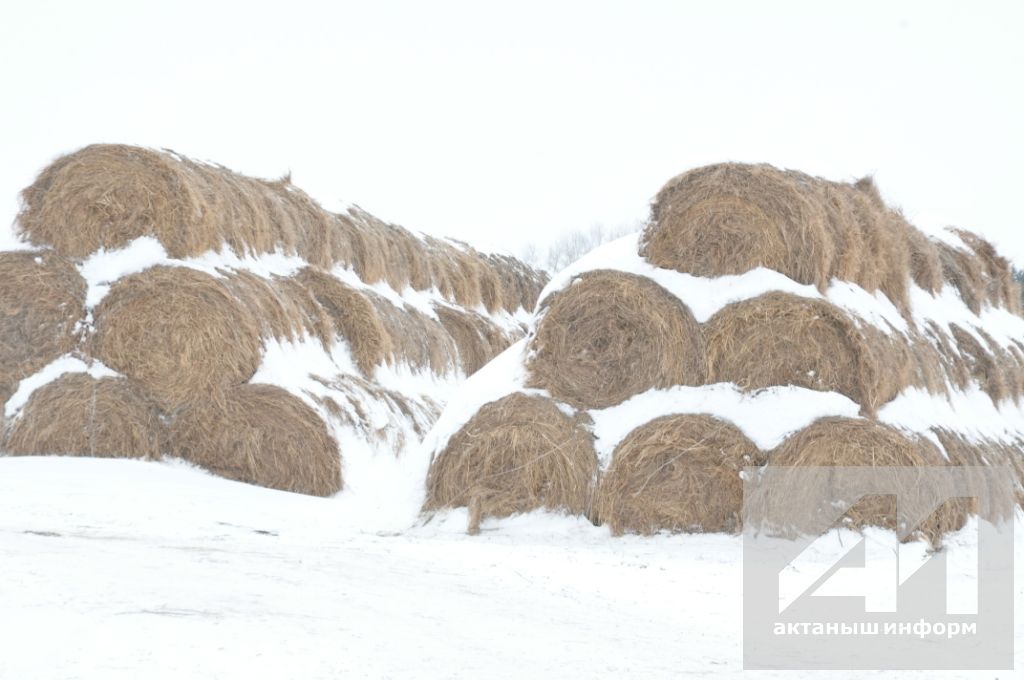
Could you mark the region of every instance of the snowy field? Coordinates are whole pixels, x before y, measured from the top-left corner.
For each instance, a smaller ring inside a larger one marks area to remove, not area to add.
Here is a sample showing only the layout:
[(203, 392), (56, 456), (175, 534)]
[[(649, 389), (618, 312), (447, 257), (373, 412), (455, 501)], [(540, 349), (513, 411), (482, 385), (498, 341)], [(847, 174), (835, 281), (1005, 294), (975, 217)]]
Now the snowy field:
[[(278, 492), (222, 480), (181, 464), (89, 459), (1, 458), (0, 469), (0, 678), (451, 678), (802, 677), (799, 673), (742, 672), (741, 547), (738, 537), (713, 535), (614, 538), (583, 520), (537, 515), (485, 523), (480, 537), (464, 535), (465, 514), (459, 512), (401, 531), (364, 531), (341, 499), (322, 499)], [(1012, 673), (836, 673), (804, 673), (827, 678), (893, 677), (1017, 677)], [(1020, 613), (1024, 535), (1017, 520), (1016, 651), (1024, 647)]]

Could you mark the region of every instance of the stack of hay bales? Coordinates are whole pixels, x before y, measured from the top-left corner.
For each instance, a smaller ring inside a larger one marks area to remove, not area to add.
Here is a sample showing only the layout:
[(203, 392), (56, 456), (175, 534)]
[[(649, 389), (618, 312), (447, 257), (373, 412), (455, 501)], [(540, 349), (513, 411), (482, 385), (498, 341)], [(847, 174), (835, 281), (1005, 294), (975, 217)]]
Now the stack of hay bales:
[[(885, 204), (870, 178), (847, 185), (765, 165), (724, 164), (693, 170), (669, 181), (653, 201), (651, 217), (643, 232), (602, 246), (554, 277), (542, 294), (527, 339), (469, 381), (463, 401), (450, 403), (428, 442), (433, 455), (425, 510), (469, 506), (474, 530), (481, 516), (500, 517), (530, 509), (561, 509), (610, 526), (613, 532), (739, 531), (743, 466), (994, 464), (1001, 460), (1017, 471), (1024, 469), (1022, 390), (1024, 320), (1009, 264), (983, 238), (958, 229), (930, 238)], [(570, 484), (566, 468), (534, 463), (563, 455), (559, 439), (529, 437), (538, 422), (551, 423), (554, 417), (573, 426), (573, 442), (589, 438), (598, 465), (589, 481), (590, 500), (582, 503), (536, 492)], [(923, 533), (933, 540), (964, 522), (962, 506), (938, 518)], [(894, 526), (880, 507), (864, 509), (851, 523)], [(481, 419), (516, 445), (514, 459), (482, 433)], [(531, 407), (518, 414), (510, 405), (514, 396), (529, 395)], [(1024, 498), (1024, 479), (1017, 478), (1018, 493)]]
[(524, 333), (521, 322), (545, 283), (544, 276), (513, 259), (482, 254), (461, 243), (418, 235), (382, 221), (355, 207), (340, 215), (326, 211), (288, 181), (258, 180), (165, 151), (97, 144), (56, 160), (25, 190), (16, 228), (35, 250), (0, 253), (0, 403), (7, 418), (0, 449), (12, 455), (54, 454), (144, 458), (179, 457), (226, 477), (278, 489), (325, 496), (342, 490), (346, 466), (359, 456), (401, 454), (428, 430), (448, 393), (466, 376)]

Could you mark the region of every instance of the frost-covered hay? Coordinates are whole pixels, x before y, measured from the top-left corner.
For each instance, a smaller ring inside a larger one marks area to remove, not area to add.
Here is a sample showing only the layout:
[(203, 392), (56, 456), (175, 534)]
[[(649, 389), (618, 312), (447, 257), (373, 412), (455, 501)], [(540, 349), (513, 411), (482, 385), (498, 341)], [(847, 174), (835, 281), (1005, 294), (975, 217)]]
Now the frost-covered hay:
[(512, 341), (498, 326), (483, 316), (470, 310), (463, 310), (443, 305), (435, 305), (435, 311), (442, 326), (451, 337), (456, 345), (462, 370), (467, 376), (471, 375), (509, 346)]
[(70, 262), (50, 251), (33, 252), (20, 251), (0, 253), (0, 391), (37, 371), (48, 363), (73, 349), (76, 344), (76, 324), (85, 317), (86, 284)]
[(652, 388), (703, 384), (706, 376), (704, 347), (699, 326), (686, 306), (656, 283), (644, 277), (613, 271), (600, 270), (583, 274), (569, 286), (546, 300), (542, 309), (529, 363), (530, 386), (548, 390), (558, 399), (582, 408), (603, 408), (617, 404), (634, 395)]
[(782, 171), (767, 165), (748, 165), (728, 163), (695, 169), (670, 180), (659, 192), (652, 206), (652, 220), (642, 236), (640, 254), (656, 266), (704, 277), (739, 274), (761, 266), (779, 271), (802, 283), (826, 287), (836, 251), (824, 207), (810, 195), (810, 178), (800, 173)]
[(589, 514), (598, 467), (592, 436), (547, 398), (516, 393), (485, 405), (451, 439), (444, 450), (435, 457), (428, 476), (425, 510), (458, 507), (469, 507), (469, 532), (475, 533), (484, 517), (502, 517), (542, 508), (584, 515)]
[(165, 428), (156, 407), (128, 379), (112, 377), (95, 378), (87, 374), (75, 373), (65, 375), (33, 392), (18, 419), (14, 420), (6, 444), (7, 453), (18, 455), (63, 455), (96, 457), (157, 459), (161, 456), (165, 437)]
[(207, 274), (183, 267), (159, 266), (119, 280), (95, 310), (96, 330), (91, 347), (95, 356), (112, 368), (138, 381), (163, 410), (171, 413), (193, 398), (204, 398), (233, 385), (241, 385), (254, 374), (261, 360), (260, 332), (254, 318), (248, 314), (223, 281)]
[(824, 300), (805, 298), (786, 293), (773, 292), (748, 300), (728, 305), (713, 316), (704, 326), (709, 378), (713, 382), (733, 382), (748, 391), (778, 385), (795, 385), (815, 390), (839, 392), (851, 398), (870, 413), (889, 400), (904, 386), (890, 379), (900, 372), (880, 336), (863, 332), (846, 312)]
[(708, 415), (672, 415), (658, 418), (634, 430), (616, 447), (611, 464), (601, 479), (595, 509), (598, 520), (611, 526), (613, 534), (619, 535), (627, 531), (651, 535), (661, 531), (735, 532), (741, 528), (743, 482), (740, 475), (744, 466), (764, 464), (764, 455), (734, 425)]
[(215, 399), (192, 401), (178, 416), (171, 427), (169, 453), (226, 478), (275, 489), (327, 497), (342, 489), (341, 461), (337, 444), (318, 414), (302, 400), (279, 387), (259, 384), (247, 384), (231, 390)]
[[(870, 420), (830, 417), (821, 419), (787, 439), (769, 454), (769, 466), (787, 467), (792, 466), (825, 468), (820, 484), (837, 485), (834, 467), (901, 467), (922, 468), (945, 465), (946, 461), (932, 447), (906, 437), (899, 430)], [(919, 529), (898, 526), (895, 502), (893, 496), (875, 496), (869, 495), (848, 507), (837, 525), (852, 528), (873, 526), (902, 531), (913, 529), (912, 535), (922, 535), (937, 544), (945, 533), (962, 527), (970, 510), (966, 502), (949, 502), (930, 516)], [(783, 494), (766, 494), (767, 502), (788, 509), (784, 516), (811, 519), (817, 512), (829, 512), (823, 507), (815, 511), (814, 490), (802, 493), (788, 487)], [(923, 497), (921, 482), (913, 482), (897, 489), (904, 503), (929, 502)], [(801, 526), (798, 519), (796, 525), (788, 528), (800, 530)]]

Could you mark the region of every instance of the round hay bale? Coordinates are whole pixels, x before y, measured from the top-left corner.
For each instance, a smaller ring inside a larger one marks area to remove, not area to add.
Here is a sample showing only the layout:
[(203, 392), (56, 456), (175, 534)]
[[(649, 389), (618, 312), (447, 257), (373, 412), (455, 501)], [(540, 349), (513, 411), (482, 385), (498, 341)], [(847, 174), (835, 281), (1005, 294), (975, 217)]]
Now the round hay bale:
[(616, 447), (610, 466), (602, 476), (595, 505), (598, 520), (611, 526), (612, 533), (617, 536), (627, 531), (650, 535), (660, 531), (735, 532), (740, 530), (743, 493), (742, 469), (746, 466), (764, 464), (765, 456), (734, 426), (710, 415), (671, 415), (655, 419), (635, 429)]
[(794, 385), (816, 390), (838, 392), (851, 398), (871, 413), (895, 396), (902, 385), (886, 384), (887, 379), (898, 373), (891, 357), (886, 357), (876, 337), (864, 333), (846, 312), (824, 300), (805, 298), (787, 293), (771, 292), (752, 299), (730, 304), (717, 313), (703, 326), (710, 382), (733, 382), (746, 391), (779, 385)]
[(172, 413), (189, 401), (246, 381), (254, 374), (261, 360), (260, 333), (251, 315), (246, 314), (223, 280), (183, 267), (159, 266), (117, 281), (95, 311), (96, 329), (91, 348), (94, 355), (110, 367), (138, 381), (165, 412)]
[(96, 378), (82, 372), (65, 375), (33, 392), (18, 419), (13, 422), (6, 445), (7, 452), (14, 455), (60, 455), (114, 458), (136, 458), (157, 459), (161, 458), (165, 437), (165, 428), (157, 408), (128, 379), (112, 377)]
[[(803, 466), (823, 468), (848, 467), (924, 467), (944, 466), (946, 462), (933, 447), (916, 440), (909, 439), (896, 429), (870, 420), (831, 417), (820, 419), (801, 431), (790, 436), (769, 454), (769, 467)], [(895, 497), (874, 495), (864, 497), (848, 508), (836, 527), (859, 528), (872, 526), (895, 530), (909, 529), (898, 525)], [(945, 533), (962, 527), (967, 518), (969, 507), (964, 503), (948, 503), (931, 515), (912, 535), (925, 537), (936, 545)], [(815, 511), (814, 489), (804, 494), (787, 487), (784, 494), (768, 494), (768, 502), (790, 509), (784, 516), (812, 518), (816, 513), (826, 511), (824, 506)], [(916, 482), (898, 489), (904, 503), (929, 502), (920, 498), (921, 483)], [(839, 483), (831, 470), (823, 470), (822, 484), (838, 489)], [(789, 528), (800, 531), (800, 525)]]
[(728, 163), (699, 168), (673, 178), (659, 191), (652, 206), (652, 219), (641, 239), (640, 254), (656, 266), (704, 277), (738, 274), (763, 266), (780, 272), (801, 283), (816, 285), (823, 290), (828, 284), (835, 251), (824, 208), (805, 187), (809, 179), (806, 175), (782, 171), (767, 165), (747, 165)]
[(703, 384), (706, 376), (705, 352), (700, 329), (688, 308), (674, 296), (647, 278), (615, 271), (600, 270), (583, 274), (564, 290), (555, 294), (544, 302), (528, 366), (530, 373), (529, 386), (548, 390), (558, 399), (581, 408), (602, 408), (614, 405), (648, 389)]
[(342, 490), (341, 463), (337, 444), (316, 412), (299, 398), (276, 386), (248, 383), (228, 391), (215, 400), (196, 400), (183, 409), (171, 427), (169, 452), (225, 478), (280, 490), (327, 497)]
[(566, 415), (549, 399), (517, 393), (485, 405), (451, 438), (446, 447), (432, 462), (427, 481), (427, 495), (424, 511), (452, 507), (469, 507), (469, 533), (476, 533), (483, 517), (503, 517), (542, 508), (577, 514), (589, 514), (598, 465), (592, 437), (573, 419)]
[(45, 169), (31, 186), (22, 191), (23, 209), (18, 217), (19, 230), (33, 242), (53, 246), (60, 254), (73, 258), (83, 258), (101, 248), (116, 249), (141, 236), (156, 235), (172, 257), (184, 257), (220, 247), (219, 233), (196, 228), (197, 218), (207, 209), (201, 190), (190, 173), (169, 154), (130, 146), (100, 144), (89, 146), (59, 159)]
[(474, 373), (509, 346), (512, 341), (494, 323), (477, 313), (443, 305), (435, 305), (434, 309), (442, 326), (453, 340), (457, 348), (462, 371), (468, 376)]
[(16, 383), (74, 348), (77, 342), (76, 325), (85, 318), (86, 283), (69, 261), (50, 251), (33, 252), (17, 251), (0, 253), (0, 385)]
[(280, 341), (294, 341), (308, 333), (323, 338), (324, 342), (329, 342), (332, 331), (329, 320), (323, 315), (323, 322), (316, 328), (309, 328), (307, 314), (288, 296), (276, 280), (269, 280), (247, 271), (224, 272), (223, 282), (234, 297), (258, 326), (261, 336), (265, 338), (273, 338)]

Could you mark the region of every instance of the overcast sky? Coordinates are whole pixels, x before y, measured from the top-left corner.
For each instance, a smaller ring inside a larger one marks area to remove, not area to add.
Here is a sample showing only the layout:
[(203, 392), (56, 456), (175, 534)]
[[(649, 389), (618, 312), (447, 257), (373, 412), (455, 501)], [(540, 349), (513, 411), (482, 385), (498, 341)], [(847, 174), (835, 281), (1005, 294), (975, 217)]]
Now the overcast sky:
[(841, 180), (874, 173), (885, 196), (926, 231), (952, 223), (982, 232), (1024, 265), (1021, 204), (1024, 149), (1024, 2), (683, 2), (595, 2), (279, 2), (48, 2), (5, 2), (0, 10), (0, 189), (4, 223), (14, 218), (17, 192), (53, 157), (92, 142), (120, 142), (168, 148), (263, 177), (291, 171), (295, 182), (333, 209), (354, 202), (385, 219), (417, 229), (516, 252), (527, 242), (545, 242), (565, 230), (633, 222), (647, 216), (649, 200), (670, 176), (693, 167), (722, 160), (763, 161)]

